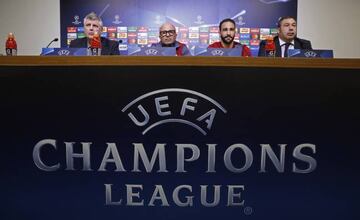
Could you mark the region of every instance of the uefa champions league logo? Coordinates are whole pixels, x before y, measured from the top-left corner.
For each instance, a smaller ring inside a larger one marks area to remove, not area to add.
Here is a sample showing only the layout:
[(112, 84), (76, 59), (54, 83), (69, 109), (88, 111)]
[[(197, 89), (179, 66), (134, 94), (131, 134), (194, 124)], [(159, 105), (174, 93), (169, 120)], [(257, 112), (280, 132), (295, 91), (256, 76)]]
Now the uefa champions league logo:
[(199, 15), (198, 14), (197, 19), (194, 23), (198, 25), (201, 25), (205, 23), (202, 19), (202, 17), (203, 16)]
[(77, 15), (74, 16), (74, 21), (72, 22), (74, 25), (78, 25), (82, 23), (83, 22), (79, 21), (80, 17)]
[(243, 16), (240, 16), (236, 19), (239, 20), (235, 23), (238, 24), (240, 26), (246, 25), (245, 24)]
[(212, 53), (211, 54), (214, 56), (224, 56), (224, 51), (220, 50), (214, 50), (210, 52)]
[[(261, 175), (264, 180), (272, 174), (288, 176), (310, 174), (317, 169), (316, 145), (308, 142), (293, 145), (284, 143), (276, 145), (264, 143), (251, 146), (232, 139), (226, 140), (226, 136), (220, 138), (221, 142), (214, 142), (210, 139), (202, 137), (195, 143), (184, 142), (184, 139), (178, 139), (181, 135), (176, 134), (178, 142), (173, 141), (165, 142), (163, 138), (159, 140), (155, 137), (137, 138), (124, 142), (104, 141), (105, 150), (99, 150), (98, 141), (70, 141), (47, 138), (39, 141), (34, 145), (32, 153), (33, 163), (42, 172), (66, 172), (73, 175), (79, 175), (83, 172), (92, 172), (92, 176), (101, 175), (105, 172), (114, 176), (131, 174), (119, 182), (111, 182), (110, 178), (97, 186), (104, 189), (104, 200), (98, 204), (115, 207), (116, 206), (162, 208), (173, 207), (190, 208), (205, 207), (240, 208), (238, 213), (242, 212), (248, 216), (253, 214), (254, 210), (252, 205), (247, 198), (251, 192), (256, 192), (256, 185), (241, 183), (241, 178), (233, 179), (214, 185), (213, 181), (207, 183), (205, 178), (193, 181), (188, 179), (201, 175), (210, 178), (224, 178), (224, 174), (239, 175), (243, 173), (253, 172), (254, 176)], [(149, 92), (139, 96), (127, 104), (121, 111), (129, 117), (136, 127), (143, 129), (142, 135), (169, 123), (184, 125), (206, 136), (216, 122), (217, 117), (226, 115), (227, 111), (219, 102), (204, 94), (191, 90), (179, 88), (167, 88)], [(185, 182), (180, 181), (175, 184), (168, 184), (171, 178), (181, 178)], [(82, 168), (74, 163), (74, 158), (82, 160)], [(170, 174), (167, 179), (157, 177), (160, 174), (165, 177)], [(239, 164), (238, 151), (242, 153)], [(206, 156), (207, 160), (201, 159), (200, 155)], [(223, 168), (219, 171), (219, 164)], [(82, 150), (78, 153), (80, 145)], [(145, 189), (152, 193), (146, 193)]]
[(304, 56), (308, 58), (313, 58), (318, 56), (317, 53), (316, 53), (313, 51), (308, 51), (304, 53)]
[(120, 17), (118, 14), (114, 16), (114, 21), (111, 23), (116, 24), (117, 24), (117, 25), (122, 23), (121, 19), (120, 21)]
[(70, 52), (69, 50), (59, 50), (58, 53), (59, 56), (69, 56)]
[(164, 24), (164, 20), (161, 15), (156, 15), (155, 18), (154, 22), (155, 24), (160, 26), (163, 22)]
[(143, 52), (147, 55), (154, 55), (152, 56), (158, 55), (159, 51), (155, 49), (151, 48), (152, 49), (148, 49)]

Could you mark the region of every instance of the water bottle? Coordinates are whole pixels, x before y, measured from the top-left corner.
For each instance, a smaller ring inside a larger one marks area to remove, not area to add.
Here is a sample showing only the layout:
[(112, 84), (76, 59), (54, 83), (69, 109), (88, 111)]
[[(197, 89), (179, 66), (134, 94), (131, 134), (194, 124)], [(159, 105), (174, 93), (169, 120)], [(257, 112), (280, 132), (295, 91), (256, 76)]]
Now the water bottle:
[(272, 36), (269, 36), (266, 41), (265, 50), (265, 56), (268, 57), (275, 57), (276, 53), (276, 50), (274, 41)]
[(6, 43), (6, 55), (9, 56), (16, 56), (17, 54), (17, 44), (13, 33), (9, 33), (8, 36)]

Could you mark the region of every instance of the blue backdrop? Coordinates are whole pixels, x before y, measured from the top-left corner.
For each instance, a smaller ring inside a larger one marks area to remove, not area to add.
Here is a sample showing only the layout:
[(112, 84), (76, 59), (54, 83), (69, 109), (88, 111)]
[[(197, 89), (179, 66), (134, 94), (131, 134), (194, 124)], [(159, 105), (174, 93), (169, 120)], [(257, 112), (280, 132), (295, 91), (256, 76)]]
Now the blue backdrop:
[(105, 27), (103, 36), (115, 40), (121, 40), (120, 50), (127, 50), (127, 45), (132, 43), (144, 46), (158, 41), (158, 27), (166, 21), (171, 22), (178, 28), (178, 40), (189, 45), (208, 44), (218, 40), (217, 30), (218, 22), (225, 18), (232, 18), (237, 22), (238, 32), (236, 40), (251, 47), (253, 49), (257, 49), (259, 45), (260, 40), (271, 34), (275, 36), (276, 30), (270, 28), (276, 28), (276, 22), (280, 16), (288, 15), (297, 16), (297, 0), (203, 0), (193, 1), (189, 0), (177, 1), (171, 0), (167, 1), (153, 0), (124, 0), (120, 1), (112, 0), (99, 0), (95, 1), (81, 0), (68, 1), (66, 0), (61, 0), (61, 22), (62, 46), (67, 46), (71, 40), (84, 36), (83, 31), (83, 18), (89, 13), (93, 11), (102, 17)]

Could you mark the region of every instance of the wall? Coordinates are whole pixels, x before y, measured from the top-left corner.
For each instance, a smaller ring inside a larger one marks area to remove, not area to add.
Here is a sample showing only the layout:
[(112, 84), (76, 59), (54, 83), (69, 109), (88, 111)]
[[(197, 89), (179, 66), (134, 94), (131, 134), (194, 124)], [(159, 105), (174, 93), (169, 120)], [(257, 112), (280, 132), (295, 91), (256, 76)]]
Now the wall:
[[(18, 52), (19, 55), (37, 55), (41, 53), (41, 48), (46, 47), (49, 42), (56, 37), (60, 36), (60, 0), (1, 0), (0, 5), (0, 53), (5, 54), (5, 42), (9, 32), (14, 32), (19, 51)], [(60, 47), (60, 42), (56, 42), (51, 46)]]
[[(360, 58), (360, 44), (357, 42), (360, 35), (360, 0), (298, 0), (298, 14), (299, 22), (298, 27), (299, 37), (311, 40), (314, 48), (330, 49), (334, 49), (336, 58)], [(40, 53), (40, 48), (44, 47), (54, 38), (60, 36), (60, 0), (2, 0), (0, 3), (0, 53), (4, 53), (4, 45), (8, 32), (14, 32), (19, 46), (19, 54), (26, 55), (35, 55)], [(54, 43), (53, 47), (59, 47), (60, 43)]]
[(339, 58), (360, 58), (360, 44), (358, 43), (360, 34), (360, 0), (298, 0), (298, 36), (312, 41), (313, 48), (321, 48), (323, 49), (330, 48), (334, 49), (335, 56)]

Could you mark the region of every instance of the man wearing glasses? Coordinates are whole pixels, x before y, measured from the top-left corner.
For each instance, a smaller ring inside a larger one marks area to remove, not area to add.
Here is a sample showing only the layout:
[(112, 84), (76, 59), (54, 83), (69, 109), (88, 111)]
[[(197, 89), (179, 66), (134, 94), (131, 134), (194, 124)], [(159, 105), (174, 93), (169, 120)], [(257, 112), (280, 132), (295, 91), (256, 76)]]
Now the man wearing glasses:
[(159, 32), (159, 34), (160, 42), (156, 43), (157, 44), (152, 44), (152, 47), (176, 47), (176, 52), (177, 56), (183, 56), (190, 55), (189, 49), (188, 49), (186, 45), (176, 41), (177, 35), (175, 28), (175, 26), (170, 23), (165, 23), (160, 27)]

